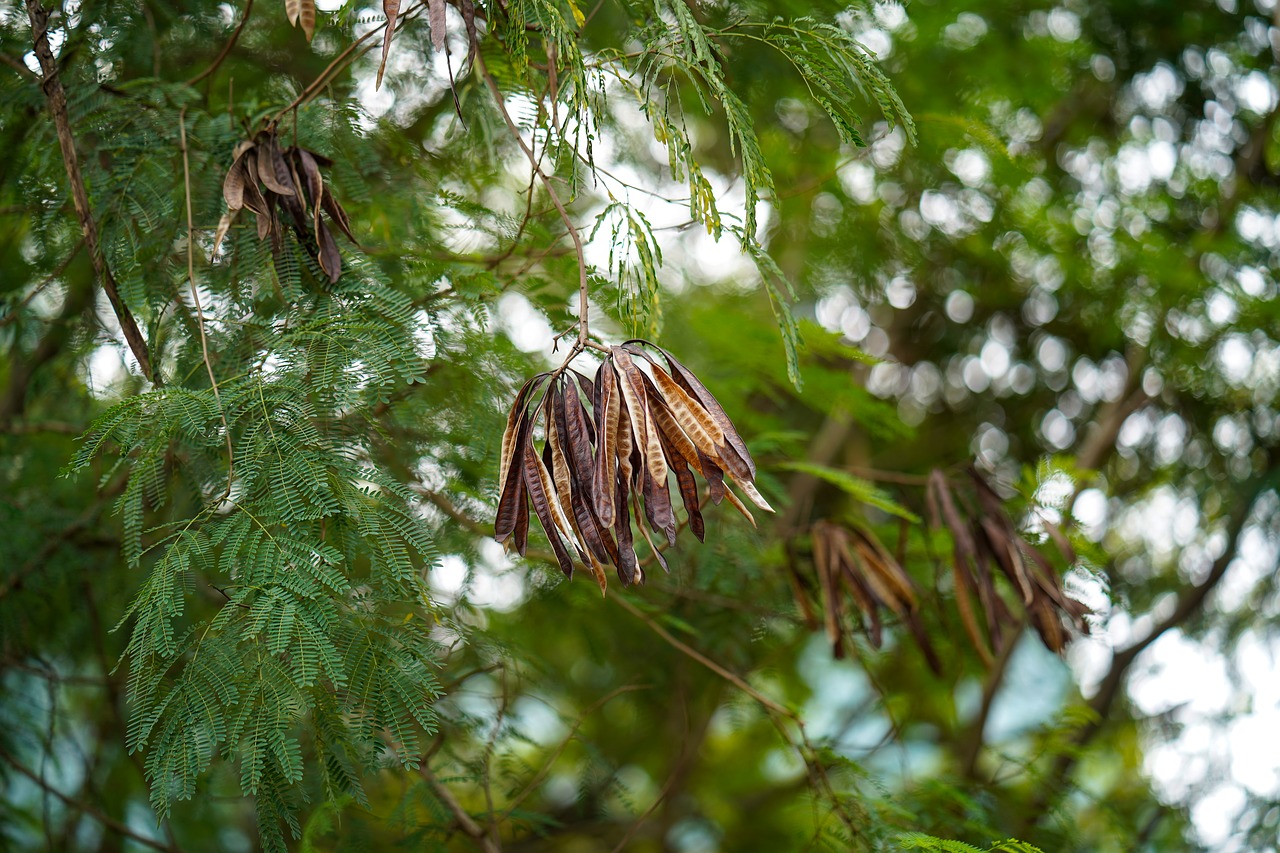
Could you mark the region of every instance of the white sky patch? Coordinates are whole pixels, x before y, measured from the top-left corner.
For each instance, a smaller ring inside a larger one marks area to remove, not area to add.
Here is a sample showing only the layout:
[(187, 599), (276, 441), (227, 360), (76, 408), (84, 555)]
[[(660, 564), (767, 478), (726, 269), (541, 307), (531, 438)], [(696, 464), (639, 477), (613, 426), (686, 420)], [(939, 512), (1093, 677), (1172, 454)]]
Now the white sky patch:
[(546, 317), (531, 304), (528, 299), (521, 294), (509, 291), (499, 299), (496, 308), (499, 321), (514, 345), (523, 352), (549, 351), (554, 333)]
[(1116, 177), (1123, 192), (1130, 195), (1134, 195), (1144, 192), (1150, 185), (1153, 179), (1151, 164), (1145, 147), (1129, 142), (1121, 148), (1116, 157), (1115, 163)]
[(955, 290), (948, 295), (944, 305), (944, 309), (949, 319), (956, 323), (966, 323), (972, 318), (975, 305), (972, 296), (963, 290)]
[(971, 12), (962, 12), (953, 23), (947, 25), (943, 31), (943, 41), (949, 46), (957, 50), (967, 50), (975, 46), (987, 33), (989, 29), (987, 22), (980, 16)]
[(1161, 112), (1183, 91), (1184, 81), (1169, 64), (1161, 62), (1149, 72), (1135, 75), (1132, 85), (1135, 93), (1146, 109), (1153, 113)]
[(989, 177), (991, 169), (989, 160), (983, 152), (975, 149), (964, 149), (946, 158), (948, 167), (952, 173), (966, 185), (970, 187), (978, 187)]
[(1046, 22), (1049, 33), (1057, 40), (1061, 42), (1070, 42), (1079, 38), (1081, 33), (1081, 22), (1077, 14), (1063, 7), (1058, 7), (1049, 12)]
[(1098, 541), (1105, 530), (1108, 517), (1108, 503), (1105, 495), (1101, 490), (1093, 488), (1083, 490), (1078, 496), (1072, 510), (1073, 514), (1086, 536), (1094, 541)]
[(1247, 338), (1239, 333), (1232, 333), (1224, 338), (1217, 348), (1217, 360), (1228, 383), (1238, 386), (1243, 385), (1250, 376), (1254, 358), (1254, 350)]
[(1146, 715), (1162, 714), (1177, 708), (1197, 715), (1212, 715), (1226, 710), (1232, 693), (1232, 686), (1225, 660), (1215, 651), (1187, 638), (1175, 628), (1159, 638), (1145, 654), (1130, 680), (1128, 692), (1137, 707)]
[(1265, 73), (1259, 70), (1254, 70), (1236, 80), (1234, 88), (1234, 93), (1237, 99), (1248, 109), (1258, 115), (1265, 115), (1273, 109), (1277, 100), (1277, 91)]
[(447, 604), (454, 602), (460, 597), (468, 575), (468, 568), (465, 561), (460, 556), (450, 554), (442, 557), (437, 565), (432, 568), (428, 575), (428, 580), (437, 600)]

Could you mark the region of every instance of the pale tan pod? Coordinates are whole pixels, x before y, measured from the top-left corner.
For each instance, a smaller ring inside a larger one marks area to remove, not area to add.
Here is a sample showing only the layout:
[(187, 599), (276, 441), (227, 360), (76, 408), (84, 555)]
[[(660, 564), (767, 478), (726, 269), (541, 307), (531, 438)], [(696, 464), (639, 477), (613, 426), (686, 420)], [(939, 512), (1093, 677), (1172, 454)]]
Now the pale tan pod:
[(686, 392), (657, 363), (651, 363), (651, 370), (656, 386), (676, 419), (689, 438), (709, 456), (724, 444), (724, 435), (722, 430), (705, 408)]

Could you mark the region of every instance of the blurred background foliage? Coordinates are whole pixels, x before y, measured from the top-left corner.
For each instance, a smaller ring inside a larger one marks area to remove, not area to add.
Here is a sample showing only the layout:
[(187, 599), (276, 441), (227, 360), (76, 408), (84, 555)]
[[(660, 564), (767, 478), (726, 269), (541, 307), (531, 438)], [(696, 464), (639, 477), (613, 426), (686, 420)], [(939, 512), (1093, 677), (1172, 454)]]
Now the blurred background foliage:
[[(325, 71), (356, 39), (377, 48), (380, 8), (322, 2), (313, 39), (289, 24), (283, 4), (83, 0), (54, 12), (51, 35), (104, 254), (169, 386), (208, 393), (188, 280), (181, 126), (189, 137), (196, 268), (219, 382), (277, 373), (314, 400), (337, 467), (349, 458), (412, 490), (412, 509), (435, 543), (410, 559), (428, 603), (383, 612), (386, 637), (414, 618), (429, 620), (435, 701), (419, 764), (370, 747), (360, 795), (325, 788), (308, 746), (282, 839), (296, 849), (672, 850), (947, 849), (933, 836), (986, 849), (1015, 836), (1046, 851), (1274, 850), (1280, 823), (1279, 531), (1280, 323), (1274, 268), (1280, 248), (1280, 13), (1273, 0), (951, 3), (692, 3), (684, 7), (723, 53), (710, 62), (743, 105), (768, 174), (747, 167), (720, 100), (704, 105), (674, 58), (681, 25), (668, 5), (515, 2), (478, 6), (483, 63), (587, 236), (595, 333), (607, 343), (645, 336), (677, 354), (721, 400), (760, 463), (759, 487), (780, 511), (754, 529), (725, 506), (709, 509), (705, 546), (684, 535), (646, 586), (608, 593), (537, 558), (514, 560), (489, 538), (505, 410), (523, 380), (561, 360), (551, 338), (576, 322), (578, 261), (544, 186), (538, 185), (469, 55), (462, 2), (446, 11), (450, 53), (434, 50), (426, 13), (408, 5), (379, 90), (376, 49)], [(26, 9), (0, 7), (0, 226), (2, 518), (0, 834), (7, 849), (252, 851), (265, 842), (233, 756), (217, 760), (159, 821), (140, 752), (127, 751), (130, 626), (114, 630), (158, 558), (126, 559), (132, 532), (113, 443), (81, 472), (61, 477), (96, 416), (147, 391), (85, 250), (35, 61)], [(1047, 650), (1016, 606), (975, 646), (957, 604), (949, 527), (929, 524), (929, 473), (962, 483), (971, 464), (994, 485), (1022, 535), (1048, 555), (1070, 594), (1092, 607), (1091, 631), (1058, 656)], [(350, 215), (359, 246), (343, 242), (344, 278), (333, 290), (294, 241), (276, 258), (242, 220), (213, 264), (208, 261), (234, 145), (280, 113), (282, 136), (333, 159), (326, 178)], [(894, 615), (877, 650), (846, 611), (842, 659), (827, 640), (809, 530), (822, 519), (873, 532), (912, 575), (939, 675)], [(194, 518), (216, 493), (223, 438), (214, 419), (160, 447), (164, 462), (142, 504), (148, 527)], [(915, 121), (803, 80), (805, 56), (773, 21), (796, 24), (818, 62), (823, 24), (857, 40), (876, 59)], [(402, 339), (360, 338), (382, 320), (333, 327), (351, 352), (320, 365), (273, 355), (272, 342), (318, 312), (342, 315), (360, 304), (392, 305)], [(178, 619), (203, 627), (229, 606), (232, 574), (186, 573)], [(549, 87), (546, 21), (567, 25), (584, 60), (586, 89)], [(791, 371), (773, 306), (786, 281), (803, 346)], [(686, 174), (698, 163), (717, 206), (709, 214)], [(760, 190), (755, 233), (745, 229), (749, 181)], [(842, 134), (819, 103), (859, 120)], [(645, 262), (637, 234), (662, 253)], [(354, 547), (351, 567), (377, 560)]]

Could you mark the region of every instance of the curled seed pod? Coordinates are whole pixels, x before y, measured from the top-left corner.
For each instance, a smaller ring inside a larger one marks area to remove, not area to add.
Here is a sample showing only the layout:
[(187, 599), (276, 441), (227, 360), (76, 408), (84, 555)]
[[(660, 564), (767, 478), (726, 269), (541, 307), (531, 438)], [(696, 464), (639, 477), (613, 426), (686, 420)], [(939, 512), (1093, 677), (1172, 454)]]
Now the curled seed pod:
[(592, 379), (565, 368), (536, 376), (522, 386), (509, 413), (502, 443), (499, 477), (501, 491), (495, 523), (495, 539), (523, 551), (530, 509), (543, 527), (562, 570), (571, 576), (575, 566), (585, 566), (605, 591), (604, 565), (612, 565), (625, 586), (645, 578), (636, 552), (632, 516), (655, 561), (666, 570), (665, 557), (651, 534), (657, 534), (670, 546), (676, 542), (678, 528), (670, 480), (674, 480), (690, 528), (700, 541), (706, 537), (696, 473), (704, 478), (712, 504), (726, 499), (754, 524), (754, 517), (725, 481), (725, 477), (761, 510), (773, 511), (755, 486), (755, 465), (744, 442), (716, 400), (690, 371), (662, 349), (656, 358), (638, 341), (630, 341), (610, 350)]
[(879, 648), (882, 641), (881, 609), (888, 610), (909, 628), (933, 672), (941, 674), (941, 665), (924, 630), (919, 613), (919, 603), (914, 583), (901, 565), (869, 530), (820, 521), (812, 529), (813, 556), (825, 605), (825, 625), (835, 658), (844, 654), (841, 619), (843, 592), (847, 591), (860, 614), (868, 619), (867, 635), (873, 647)]
[(314, 258), (331, 283), (337, 283), (341, 273), (341, 254), (330, 225), (334, 226), (355, 243), (347, 213), (325, 184), (320, 169), (333, 164), (327, 157), (296, 146), (282, 147), (273, 129), (261, 131), (251, 140), (242, 141), (235, 149), (233, 162), (224, 179), (223, 195), (228, 209), (218, 224), (213, 252), (216, 258), (222, 242), (241, 209), (247, 209), (255, 214), (259, 239), (271, 239), (273, 252), (278, 253), (282, 249), (283, 225), (286, 215), (302, 247)]

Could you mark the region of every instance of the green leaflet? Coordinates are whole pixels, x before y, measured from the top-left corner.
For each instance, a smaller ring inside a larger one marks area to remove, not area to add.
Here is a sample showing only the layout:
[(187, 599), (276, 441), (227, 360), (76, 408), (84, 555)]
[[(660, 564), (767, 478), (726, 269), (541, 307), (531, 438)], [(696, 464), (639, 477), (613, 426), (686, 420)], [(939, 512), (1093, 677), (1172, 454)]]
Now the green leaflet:
[(902, 519), (915, 523), (921, 521), (917, 516), (893, 500), (869, 481), (859, 478), (840, 470), (821, 465), (805, 462), (782, 462), (777, 467), (814, 476), (838, 488), (860, 502)]

